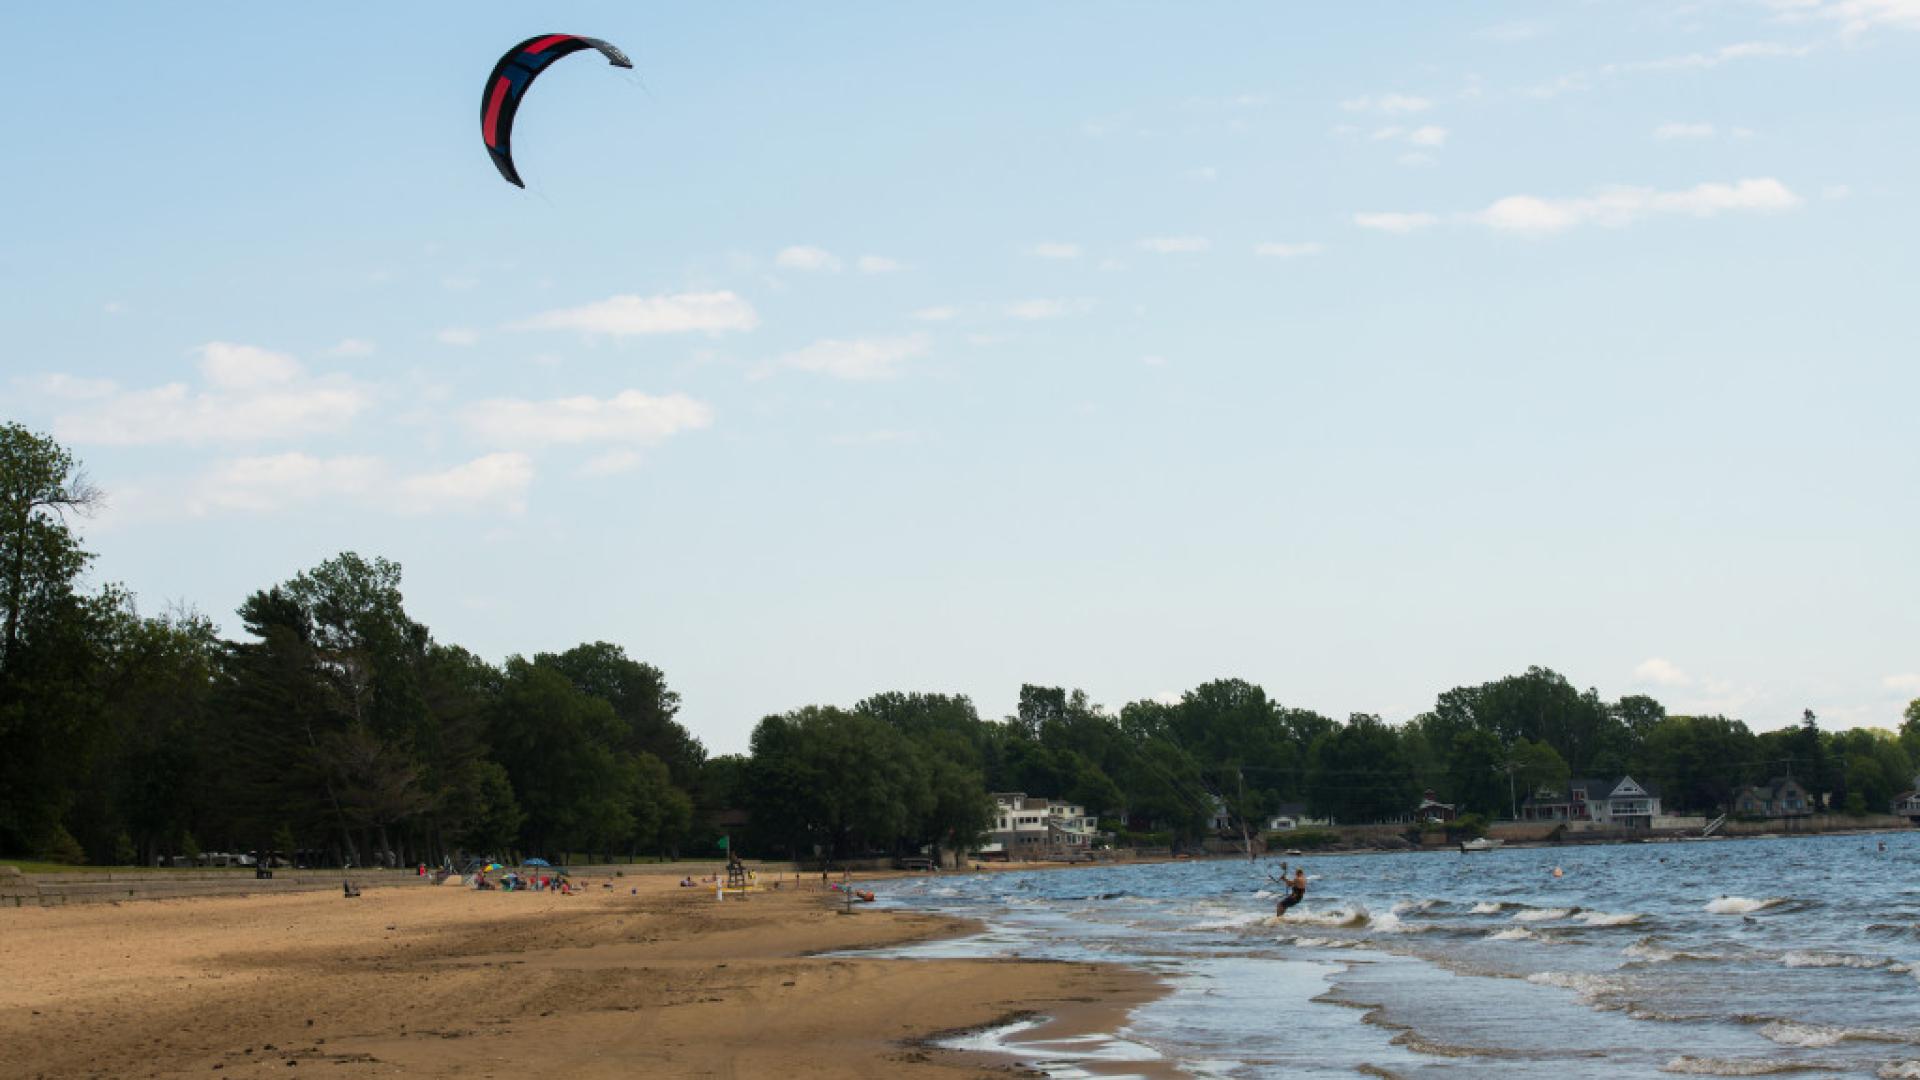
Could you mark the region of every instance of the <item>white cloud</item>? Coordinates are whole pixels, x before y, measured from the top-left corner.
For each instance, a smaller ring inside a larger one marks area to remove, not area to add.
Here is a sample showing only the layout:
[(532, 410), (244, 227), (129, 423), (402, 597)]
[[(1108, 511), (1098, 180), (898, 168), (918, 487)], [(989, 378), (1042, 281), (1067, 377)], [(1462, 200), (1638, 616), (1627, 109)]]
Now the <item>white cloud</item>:
[(1137, 244), (1141, 249), (1152, 252), (1165, 254), (1176, 253), (1196, 253), (1208, 251), (1210, 243), (1206, 237), (1190, 235), (1180, 235), (1145, 238)]
[(462, 347), (474, 345), (479, 339), (478, 333), (470, 328), (458, 327), (451, 327), (440, 330), (436, 335), (436, 341), (446, 345)]
[(1420, 212), (1359, 212), (1352, 215), (1354, 224), (1362, 228), (1400, 234), (1406, 234), (1429, 227), (1439, 220), (1434, 214)]
[(300, 364), (290, 356), (253, 346), (211, 341), (197, 350), (201, 358), (199, 367), (204, 380), (214, 387), (225, 390), (245, 390), (285, 384), (297, 380), (303, 373)]
[(1485, 39), (1510, 43), (1515, 43), (1530, 40), (1545, 35), (1545, 28), (1535, 23), (1516, 21), (1491, 25), (1476, 32), (1475, 36)]
[(904, 264), (890, 257), (869, 254), (860, 256), (856, 264), (859, 272), (869, 274), (876, 274), (897, 272), (905, 269)]
[(1664, 141), (1682, 139), (1709, 139), (1715, 135), (1715, 127), (1709, 123), (1668, 122), (1660, 125), (1654, 130), (1653, 138)]
[(760, 322), (754, 308), (744, 299), (730, 291), (646, 296), (624, 294), (581, 306), (545, 312), (513, 325), (513, 329), (530, 330), (555, 329), (575, 330), (594, 335), (631, 336), (697, 332), (716, 333), (753, 330)]
[(929, 338), (917, 334), (903, 337), (855, 339), (824, 339), (797, 351), (785, 354), (778, 359), (778, 366), (850, 380), (868, 380), (890, 378), (898, 374), (898, 368), (904, 361), (923, 355), (929, 347)]
[(1408, 134), (1407, 141), (1413, 145), (1427, 147), (1439, 147), (1444, 145), (1449, 135), (1448, 129), (1435, 125), (1425, 125), (1415, 129)]
[(1386, 114), (1405, 114), (1421, 112), (1430, 108), (1433, 104), (1429, 99), (1401, 94), (1388, 94), (1377, 96), (1366, 95), (1342, 101), (1341, 106), (1344, 110), (1356, 112), (1374, 112)]
[(838, 272), (842, 266), (841, 259), (820, 247), (802, 246), (788, 246), (777, 253), (775, 260), (777, 266), (786, 269), (810, 272)]
[(1780, 10), (1783, 21), (1803, 21), (1809, 19), (1821, 19), (1839, 22), (1842, 36), (1854, 37), (1880, 26), (1920, 31), (1920, 0), (1826, 0), (1772, 0), (1772, 6)]
[(526, 492), (534, 473), (531, 461), (524, 453), (491, 453), (443, 471), (412, 474), (401, 478), (398, 489), (406, 501), (402, 511), (419, 513), (448, 508), (474, 508), (495, 505), (513, 514), (524, 513)]
[(1469, 219), (1497, 230), (1533, 234), (1555, 233), (1588, 223), (1615, 229), (1651, 215), (1672, 213), (1706, 218), (1727, 212), (1775, 212), (1798, 206), (1803, 200), (1775, 178), (1757, 178), (1728, 183), (1702, 183), (1686, 190), (1661, 192), (1651, 188), (1612, 188), (1590, 197), (1551, 199), (1519, 194), (1501, 199)]
[(77, 377), (62, 373), (54, 373), (39, 376), (18, 378), (13, 381), (44, 396), (70, 400), (81, 400), (101, 398), (111, 396), (118, 388), (114, 380)]
[(683, 431), (709, 428), (714, 416), (709, 405), (680, 393), (656, 396), (628, 389), (608, 399), (579, 396), (538, 401), (504, 398), (478, 402), (466, 410), (465, 421), (477, 433), (488, 440), (511, 446), (528, 446), (554, 443), (623, 442), (652, 445)]
[(345, 501), (399, 513), (422, 513), (445, 509), (501, 509), (514, 514), (524, 511), (524, 496), (533, 476), (532, 462), (522, 453), (495, 453), (443, 470), (397, 474), (378, 458), (358, 455), (324, 457), (295, 453), (234, 459), (219, 463), (197, 486), (187, 502), (198, 513), (218, 510), (267, 513), (314, 502)]
[(346, 378), (310, 378), (293, 357), (252, 346), (213, 341), (197, 350), (205, 387), (197, 390), (179, 382), (142, 390), (121, 390), (110, 381), (51, 376), (35, 384), (43, 393), (72, 401), (87, 401), (87, 407), (55, 416), (55, 435), (77, 443), (103, 445), (228, 442), (287, 437), (338, 430), (348, 425), (369, 403), (368, 393)]
[(1326, 247), (1318, 242), (1267, 242), (1258, 244), (1253, 248), (1256, 254), (1263, 257), (1284, 258), (1291, 258), (1316, 255), (1322, 253)]
[(1638, 683), (1670, 687), (1689, 686), (1693, 681), (1689, 675), (1676, 665), (1664, 658), (1652, 657), (1635, 666), (1633, 674)]
[(1884, 686), (1889, 689), (1904, 693), (1920, 694), (1920, 674), (1910, 673), (1899, 674), (1886, 676), (1882, 681)]
[(956, 307), (948, 305), (941, 305), (922, 308), (911, 313), (912, 318), (923, 321), (939, 322), (952, 320), (960, 313)]
[(1091, 301), (1080, 299), (1033, 299), (1008, 304), (1004, 310), (1009, 317), (1027, 321), (1045, 320), (1083, 312), (1091, 308)]
[(1376, 129), (1369, 134), (1369, 140), (1375, 142), (1386, 141), (1396, 139), (1405, 134), (1406, 129), (1396, 124)]
[(1666, 70), (1711, 69), (1733, 61), (1752, 59), (1793, 58), (1807, 55), (1813, 51), (1812, 45), (1790, 45), (1776, 42), (1749, 41), (1730, 44), (1708, 52), (1699, 52), (1610, 66), (1601, 70), (1609, 74), (1616, 70)]
[(1065, 260), (1076, 259), (1082, 256), (1082, 250), (1079, 244), (1063, 242), (1042, 242), (1033, 245), (1027, 249), (1027, 254), (1039, 258)]
[(635, 450), (618, 450), (592, 458), (581, 467), (582, 474), (589, 476), (608, 476), (629, 472), (639, 467), (645, 459)]
[(376, 351), (375, 343), (367, 340), (355, 338), (346, 338), (324, 351), (324, 355), (345, 358), (355, 358), (373, 355)]

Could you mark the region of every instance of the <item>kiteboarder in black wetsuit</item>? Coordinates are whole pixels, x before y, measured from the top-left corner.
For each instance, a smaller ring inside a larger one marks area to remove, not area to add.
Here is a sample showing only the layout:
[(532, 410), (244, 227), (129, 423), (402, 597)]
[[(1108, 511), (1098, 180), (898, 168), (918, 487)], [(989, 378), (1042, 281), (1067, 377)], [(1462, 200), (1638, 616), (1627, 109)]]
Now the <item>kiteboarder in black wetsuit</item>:
[(1288, 893), (1277, 902), (1276, 909), (1276, 918), (1283, 918), (1289, 909), (1303, 900), (1307, 889), (1307, 877), (1303, 868), (1296, 868), (1293, 877), (1287, 881)]

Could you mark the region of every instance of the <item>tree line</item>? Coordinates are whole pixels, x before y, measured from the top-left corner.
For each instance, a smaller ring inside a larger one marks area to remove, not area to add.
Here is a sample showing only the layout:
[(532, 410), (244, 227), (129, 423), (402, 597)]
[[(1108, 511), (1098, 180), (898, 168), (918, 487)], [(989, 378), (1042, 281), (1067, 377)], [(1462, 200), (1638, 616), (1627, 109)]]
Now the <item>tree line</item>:
[(0, 852), (73, 862), (138, 865), (202, 850), (295, 852), (315, 861), (415, 863), (466, 854), (607, 856), (713, 854), (721, 834), (749, 853), (802, 859), (971, 847), (990, 827), (993, 791), (1020, 791), (1079, 803), (1125, 839), (1186, 844), (1215, 832), (1221, 819), (1253, 830), (1290, 804), (1343, 824), (1405, 818), (1426, 790), (1468, 812), (1503, 818), (1533, 790), (1564, 790), (1570, 778), (1631, 776), (1658, 785), (1669, 813), (1724, 809), (1739, 786), (1791, 773), (1834, 810), (1883, 810), (1920, 764), (1920, 699), (1908, 706), (1901, 730), (1823, 731), (1810, 711), (1795, 725), (1761, 734), (1728, 717), (1675, 715), (1643, 694), (1608, 701), (1544, 667), (1440, 694), (1431, 708), (1400, 726), (1363, 713), (1341, 720), (1282, 703), (1245, 679), (1208, 681), (1172, 701), (1140, 700), (1111, 711), (1064, 687), (1022, 686), (1014, 716), (985, 719), (965, 695), (885, 691), (848, 706), (811, 705), (760, 720), (746, 754), (713, 756), (677, 718), (680, 701), (659, 669), (604, 641), (492, 663), (434, 635), (405, 609), (398, 564), (347, 552), (249, 595), (236, 613), (243, 633), (231, 641), (193, 610), (146, 614), (120, 586), (80, 587), (92, 563), (76, 527), (100, 497), (69, 452), (47, 437), (10, 423), (0, 433)]

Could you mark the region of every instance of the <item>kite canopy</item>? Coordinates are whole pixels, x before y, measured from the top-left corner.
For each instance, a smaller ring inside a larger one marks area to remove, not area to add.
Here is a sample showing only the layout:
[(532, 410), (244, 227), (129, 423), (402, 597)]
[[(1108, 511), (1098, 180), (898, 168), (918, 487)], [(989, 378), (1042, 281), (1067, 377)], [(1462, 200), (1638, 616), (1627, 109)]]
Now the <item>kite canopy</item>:
[(565, 34), (549, 34), (528, 39), (513, 48), (500, 58), (486, 82), (481, 103), (481, 123), (483, 139), (493, 161), (505, 180), (517, 186), (525, 188), (513, 161), (511, 150), (512, 126), (521, 100), (536, 77), (552, 63), (569, 54), (591, 48), (603, 54), (613, 66), (631, 69), (632, 63), (619, 48), (602, 40)]

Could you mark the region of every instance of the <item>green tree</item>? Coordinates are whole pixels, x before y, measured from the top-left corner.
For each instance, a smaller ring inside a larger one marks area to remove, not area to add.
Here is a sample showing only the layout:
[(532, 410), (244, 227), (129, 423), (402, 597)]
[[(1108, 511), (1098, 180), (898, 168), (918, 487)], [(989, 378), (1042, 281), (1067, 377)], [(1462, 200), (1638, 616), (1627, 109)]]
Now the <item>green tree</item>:
[(1319, 739), (1311, 749), (1308, 784), (1309, 806), (1317, 813), (1340, 823), (1362, 823), (1390, 820), (1409, 814), (1420, 798), (1411, 767), (1400, 746), (1397, 733), (1376, 716), (1354, 713), (1344, 727)]

